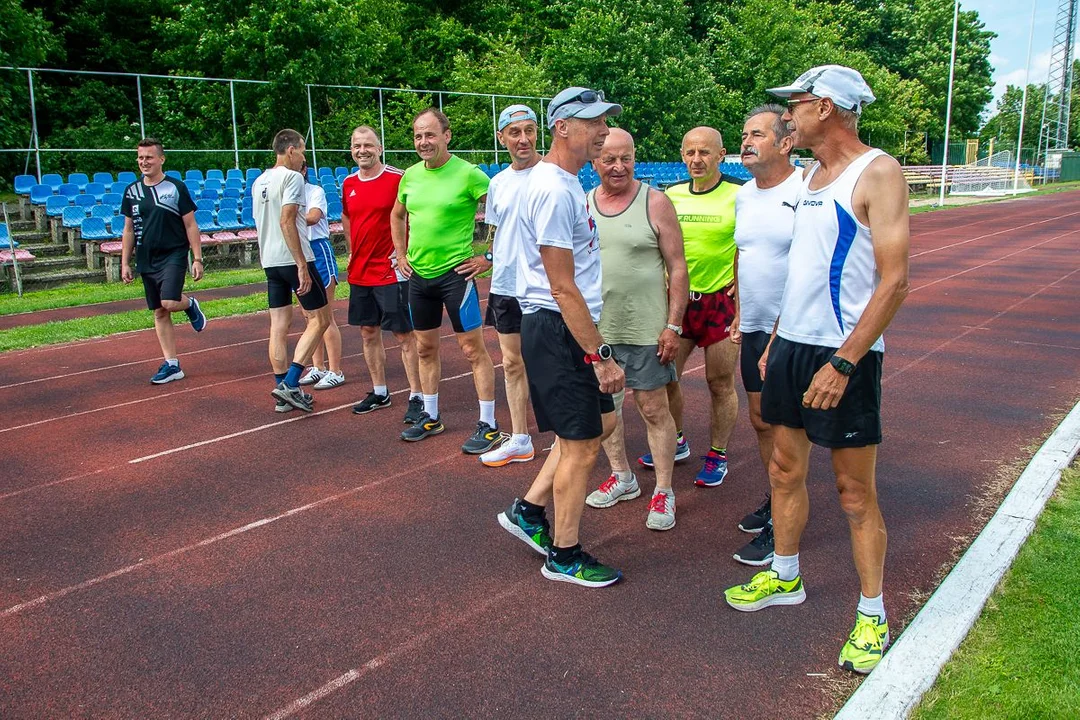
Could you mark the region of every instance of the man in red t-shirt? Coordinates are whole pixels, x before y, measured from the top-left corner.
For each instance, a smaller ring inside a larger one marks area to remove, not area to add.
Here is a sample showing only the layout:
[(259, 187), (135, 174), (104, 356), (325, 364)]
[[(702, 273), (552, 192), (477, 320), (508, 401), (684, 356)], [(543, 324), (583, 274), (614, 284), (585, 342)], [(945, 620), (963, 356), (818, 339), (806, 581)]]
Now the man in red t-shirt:
[(403, 171), (382, 162), (383, 147), (377, 134), (369, 126), (359, 126), (352, 132), (351, 153), (359, 170), (346, 178), (342, 187), (343, 227), (350, 244), (348, 279), (350, 286), (348, 323), (361, 328), (364, 353), (374, 387), (367, 397), (353, 408), (354, 414), (365, 414), (391, 405), (385, 371), (386, 355), (381, 330), (389, 330), (400, 343), (403, 363), (410, 387), (410, 396), (404, 424), (415, 424), (423, 410), (416, 343), (408, 302), (408, 281), (399, 273), (390, 228), (390, 214), (397, 197), (399, 184)]

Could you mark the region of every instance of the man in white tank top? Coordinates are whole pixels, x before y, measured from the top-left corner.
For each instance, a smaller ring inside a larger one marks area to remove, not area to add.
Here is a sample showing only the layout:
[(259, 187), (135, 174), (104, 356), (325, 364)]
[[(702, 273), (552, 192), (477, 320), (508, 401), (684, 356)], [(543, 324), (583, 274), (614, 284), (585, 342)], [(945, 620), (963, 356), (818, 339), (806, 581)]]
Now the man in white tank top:
[[(754, 178), (736, 193), (735, 319), (730, 338), (741, 347), (740, 362), (742, 380), (747, 396), (750, 421), (757, 435), (759, 451), (767, 476), (773, 443), (773, 427), (761, 419), (762, 380), (757, 366), (775, 326), (787, 274), (787, 259), (792, 239), (795, 209), (801, 184), (801, 176), (789, 161), (794, 142), (787, 124), (781, 120), (785, 108), (772, 104), (753, 109), (745, 119), (741, 142), (741, 160)], [(762, 566), (771, 563), (774, 548), (769, 496), (763, 504), (739, 523), (739, 530), (758, 535), (733, 555), (734, 559), (747, 565)]]
[(880, 391), (883, 333), (908, 293), (909, 222), (907, 184), (896, 160), (860, 142), (856, 128), (862, 108), (875, 98), (857, 70), (831, 65), (810, 69), (789, 86), (769, 90), (788, 102), (783, 119), (792, 128), (795, 147), (811, 149), (818, 163), (806, 173), (797, 208), (786, 282), (777, 327), (763, 357), (762, 419), (776, 426), (770, 466), (775, 553), (771, 569), (757, 574), (747, 584), (726, 590), (726, 601), (737, 610), (752, 611), (772, 605), (795, 605), (806, 599), (799, 567), (799, 540), (809, 515), (806, 480), (812, 443), (830, 448), (842, 508), (848, 517), (854, 556), (861, 587), (854, 628), (839, 655), (839, 666), (864, 674), (874, 669), (890, 639), (881, 592), (887, 532), (878, 506), (875, 479), (876, 449), (881, 440)]

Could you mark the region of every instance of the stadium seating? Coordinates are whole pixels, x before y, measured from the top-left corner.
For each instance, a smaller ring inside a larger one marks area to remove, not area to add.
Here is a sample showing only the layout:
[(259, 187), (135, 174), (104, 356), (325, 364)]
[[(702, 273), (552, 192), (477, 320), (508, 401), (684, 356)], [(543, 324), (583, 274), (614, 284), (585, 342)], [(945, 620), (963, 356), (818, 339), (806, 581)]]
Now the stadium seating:
[(206, 199), (214, 201), (216, 203), (219, 198), (219, 191), (215, 189), (202, 189), (196, 197), (199, 199)]
[(68, 177), (68, 183), (77, 186), (80, 193), (85, 191), (86, 186), (90, 181), (88, 176), (84, 173), (71, 173)]
[(192, 198), (198, 198), (201, 192), (201, 186), (199, 182), (192, 180), (185, 180), (184, 184)]
[(90, 217), (102, 219), (109, 222), (116, 214), (114, 206), (108, 205), (96, 205), (90, 208)]
[(243, 229), (244, 225), (240, 222), (237, 211), (234, 207), (233, 209), (223, 209), (218, 212), (216, 218), (216, 224), (222, 229), (230, 231)]
[(238, 198), (228, 197), (223, 197), (218, 208), (219, 213), (222, 211), (235, 210), (239, 211), (240, 206), (240, 202)]
[(71, 198), (78, 196), (81, 192), (77, 185), (73, 183), (64, 183), (59, 186), (58, 194)]
[(131, 184), (130, 182), (126, 183), (122, 181), (118, 180), (110, 185), (110, 193), (122, 196), (127, 187)]
[(228, 190), (231, 189), (244, 190), (244, 183), (242, 178), (236, 177), (228, 177), (224, 183), (224, 189)]
[(252, 207), (249, 205), (242, 206), (241, 217), (241, 223), (246, 228), (254, 228), (255, 224)]
[(226, 185), (228, 188), (228, 180), (237, 180), (241, 182), (241, 186), (243, 185), (244, 177), (243, 173), (240, 169), (232, 168), (227, 170), (225, 175)]
[(102, 241), (111, 239), (112, 235), (104, 219), (97, 217), (90, 217), (82, 220), (80, 230), (82, 238), (87, 241)]
[(215, 220), (213, 211), (196, 210), (194, 216), (197, 224), (201, 232), (212, 233), (221, 230)]
[[(204, 182), (202, 187), (204, 191), (209, 190), (213, 190), (219, 193), (224, 187), (224, 178), (208, 177)], [(219, 175), (221, 171), (216, 171)], [(216, 172), (214, 171), (207, 171), (210, 172)]]
[(17, 175), (14, 179), (14, 189), (16, 193), (20, 195), (29, 196), (31, 189), (38, 184), (36, 176), (30, 175)]
[(328, 202), (327, 215), (327, 220), (330, 222), (337, 222), (341, 220), (343, 208), (341, 202)]
[(84, 213), (88, 213), (90, 208), (98, 204), (97, 198), (92, 195), (78, 195), (74, 197), (74, 206), (84, 209)]
[(215, 211), (216, 207), (214, 200), (201, 198), (196, 201), (196, 211), (206, 211), (212, 213)]
[(68, 206), (63, 209), (61, 216), (62, 220), (62, 226), (65, 228), (77, 228), (81, 227), (82, 220), (87, 217), (87, 209), (77, 206)]
[(118, 215), (111, 220), (110, 227), (112, 233), (114, 237), (122, 237), (122, 236), (126, 221), (126, 216)]
[(222, 193), (222, 198), (227, 198), (240, 199), (244, 194), (242, 189), (226, 187)]
[(117, 182), (123, 183), (126, 186), (139, 179), (135, 173), (130, 171), (122, 171), (117, 173)]
[(19, 244), (18, 242), (11, 238), (6, 224), (0, 222), (0, 246), (7, 248), (18, 248)]
[(119, 208), (122, 203), (122, 193), (109, 192), (102, 196), (101, 203), (104, 205), (108, 205)]
[(185, 171), (184, 175), (184, 182), (192, 181), (196, 182), (201, 187), (204, 180), (202, 170), (193, 169)]
[(100, 183), (105, 186), (110, 186), (113, 182), (113, 178), (111, 173), (103, 172), (95, 172), (92, 177), (92, 181), (95, 183)]
[[(87, 184), (85, 191), (85, 194), (94, 197), (96, 202), (100, 202), (106, 191), (107, 184), (95, 181)], [(111, 176), (110, 178), (110, 185), (111, 183)]]
[(50, 195), (45, 202), (45, 211), (46, 217), (62, 217), (64, 209), (70, 206), (67, 197), (55, 195)]
[(261, 175), (262, 171), (256, 168), (250, 168), (246, 170), (245, 175), (246, 187), (250, 188), (252, 183)]
[(164, 173), (165, 176), (170, 178), (176, 181), (182, 181), (183, 179), (181, 175), (178, 171), (174, 170), (166, 170)]
[(58, 174), (50, 173), (42, 175), (41, 180), (41, 184), (50, 186), (52, 191), (54, 194), (58, 192), (60, 187), (63, 183), (63, 178)]
[(32, 187), (30, 191), (30, 203), (37, 205), (45, 205), (47, 201), (50, 197), (54, 197), (54, 190), (50, 185), (44, 184), (37, 184)]

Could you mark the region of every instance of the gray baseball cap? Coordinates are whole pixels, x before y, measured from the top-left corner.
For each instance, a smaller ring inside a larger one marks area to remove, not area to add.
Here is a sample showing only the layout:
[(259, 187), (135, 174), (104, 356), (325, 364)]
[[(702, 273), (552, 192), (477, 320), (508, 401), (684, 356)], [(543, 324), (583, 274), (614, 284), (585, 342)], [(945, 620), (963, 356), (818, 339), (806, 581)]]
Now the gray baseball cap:
[(591, 119), (604, 115), (619, 115), (623, 108), (620, 104), (606, 102), (602, 91), (597, 91), (582, 87), (569, 87), (559, 92), (550, 102), (547, 109), (547, 124), (549, 128), (553, 127), (557, 120), (570, 118)]
[(790, 85), (766, 89), (769, 94), (785, 98), (797, 93), (809, 93), (822, 98), (830, 98), (838, 107), (859, 113), (876, 99), (872, 91), (859, 72), (851, 68), (837, 65), (826, 65), (812, 68), (801, 75)]
[(535, 112), (530, 107), (520, 104), (516, 104), (503, 109), (498, 118), (497, 129), (501, 132), (507, 125), (520, 120), (531, 120), (536, 123), (537, 119)]

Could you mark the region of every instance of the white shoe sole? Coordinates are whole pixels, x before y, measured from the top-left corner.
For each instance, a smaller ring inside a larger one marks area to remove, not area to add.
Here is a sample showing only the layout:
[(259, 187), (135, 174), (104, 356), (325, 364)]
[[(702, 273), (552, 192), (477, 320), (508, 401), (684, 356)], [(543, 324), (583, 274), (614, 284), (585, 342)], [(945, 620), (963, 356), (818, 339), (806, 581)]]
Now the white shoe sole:
[(321, 381), (323, 376), (319, 375), (314, 377), (305, 376), (301, 378), (297, 383), (301, 386), (307, 386), (314, 385)]
[(329, 389), (341, 386), (345, 383), (344, 375), (334, 376), (328, 374), (314, 384), (314, 389), (319, 390)]
[(806, 598), (805, 590), (801, 589), (797, 592), (770, 596), (756, 602), (748, 604), (734, 604), (728, 601), (728, 604), (735, 609), (744, 612), (753, 612), (771, 606), (797, 605), (803, 603)]
[[(534, 459), (535, 455), (531, 448), (527, 455), (523, 453), (515, 454), (508, 457), (492, 458), (484, 458), (491, 453), (486, 453), (480, 456), (480, 462), (487, 467), (502, 467), (511, 463), (518, 462), (528, 462)], [(492, 452), (496, 452), (500, 449), (498, 448)]]
[(763, 560), (753, 560), (741, 558), (737, 553), (732, 556), (734, 560), (745, 565), (757, 567), (770, 566), (774, 558), (771, 556)]
[(547, 579), (560, 582), (564, 582), (584, 587), (595, 588), (607, 587), (619, 581), (621, 576), (606, 582), (590, 582), (566, 574), (549, 571), (545, 564), (541, 568), (541, 574)]
[(640, 487), (631, 493), (626, 493), (608, 501), (600, 501), (594, 500), (591, 494), (586, 499), (586, 504), (590, 507), (598, 509), (602, 509), (611, 507), (622, 501), (633, 500), (641, 495)]
[(670, 530), (674, 528), (676, 523), (675, 519), (673, 518), (670, 524), (664, 525), (660, 525), (652, 523), (651, 520), (647, 519), (646, 526), (648, 529), (656, 531), (665, 531)]
[(302, 411), (311, 413), (313, 411), (313, 407), (305, 404), (301, 401), (294, 400), (291, 394), (285, 391), (276, 388), (270, 392), (276, 399), (293, 407)]
[(166, 384), (170, 382), (183, 379), (185, 377), (184, 373), (181, 369), (179, 372), (171, 374), (162, 380), (155, 380), (151, 379), (151, 384), (160, 385)]
[(500, 525), (507, 531), (515, 537), (522, 541), (534, 550), (546, 558), (548, 552), (536, 543), (519, 527), (508, 518), (504, 512), (497, 513), (497, 519)]
[(763, 528), (749, 529), (745, 528), (741, 523), (737, 526), (739, 530), (745, 533), (753, 535), (757, 535), (762, 532)]

